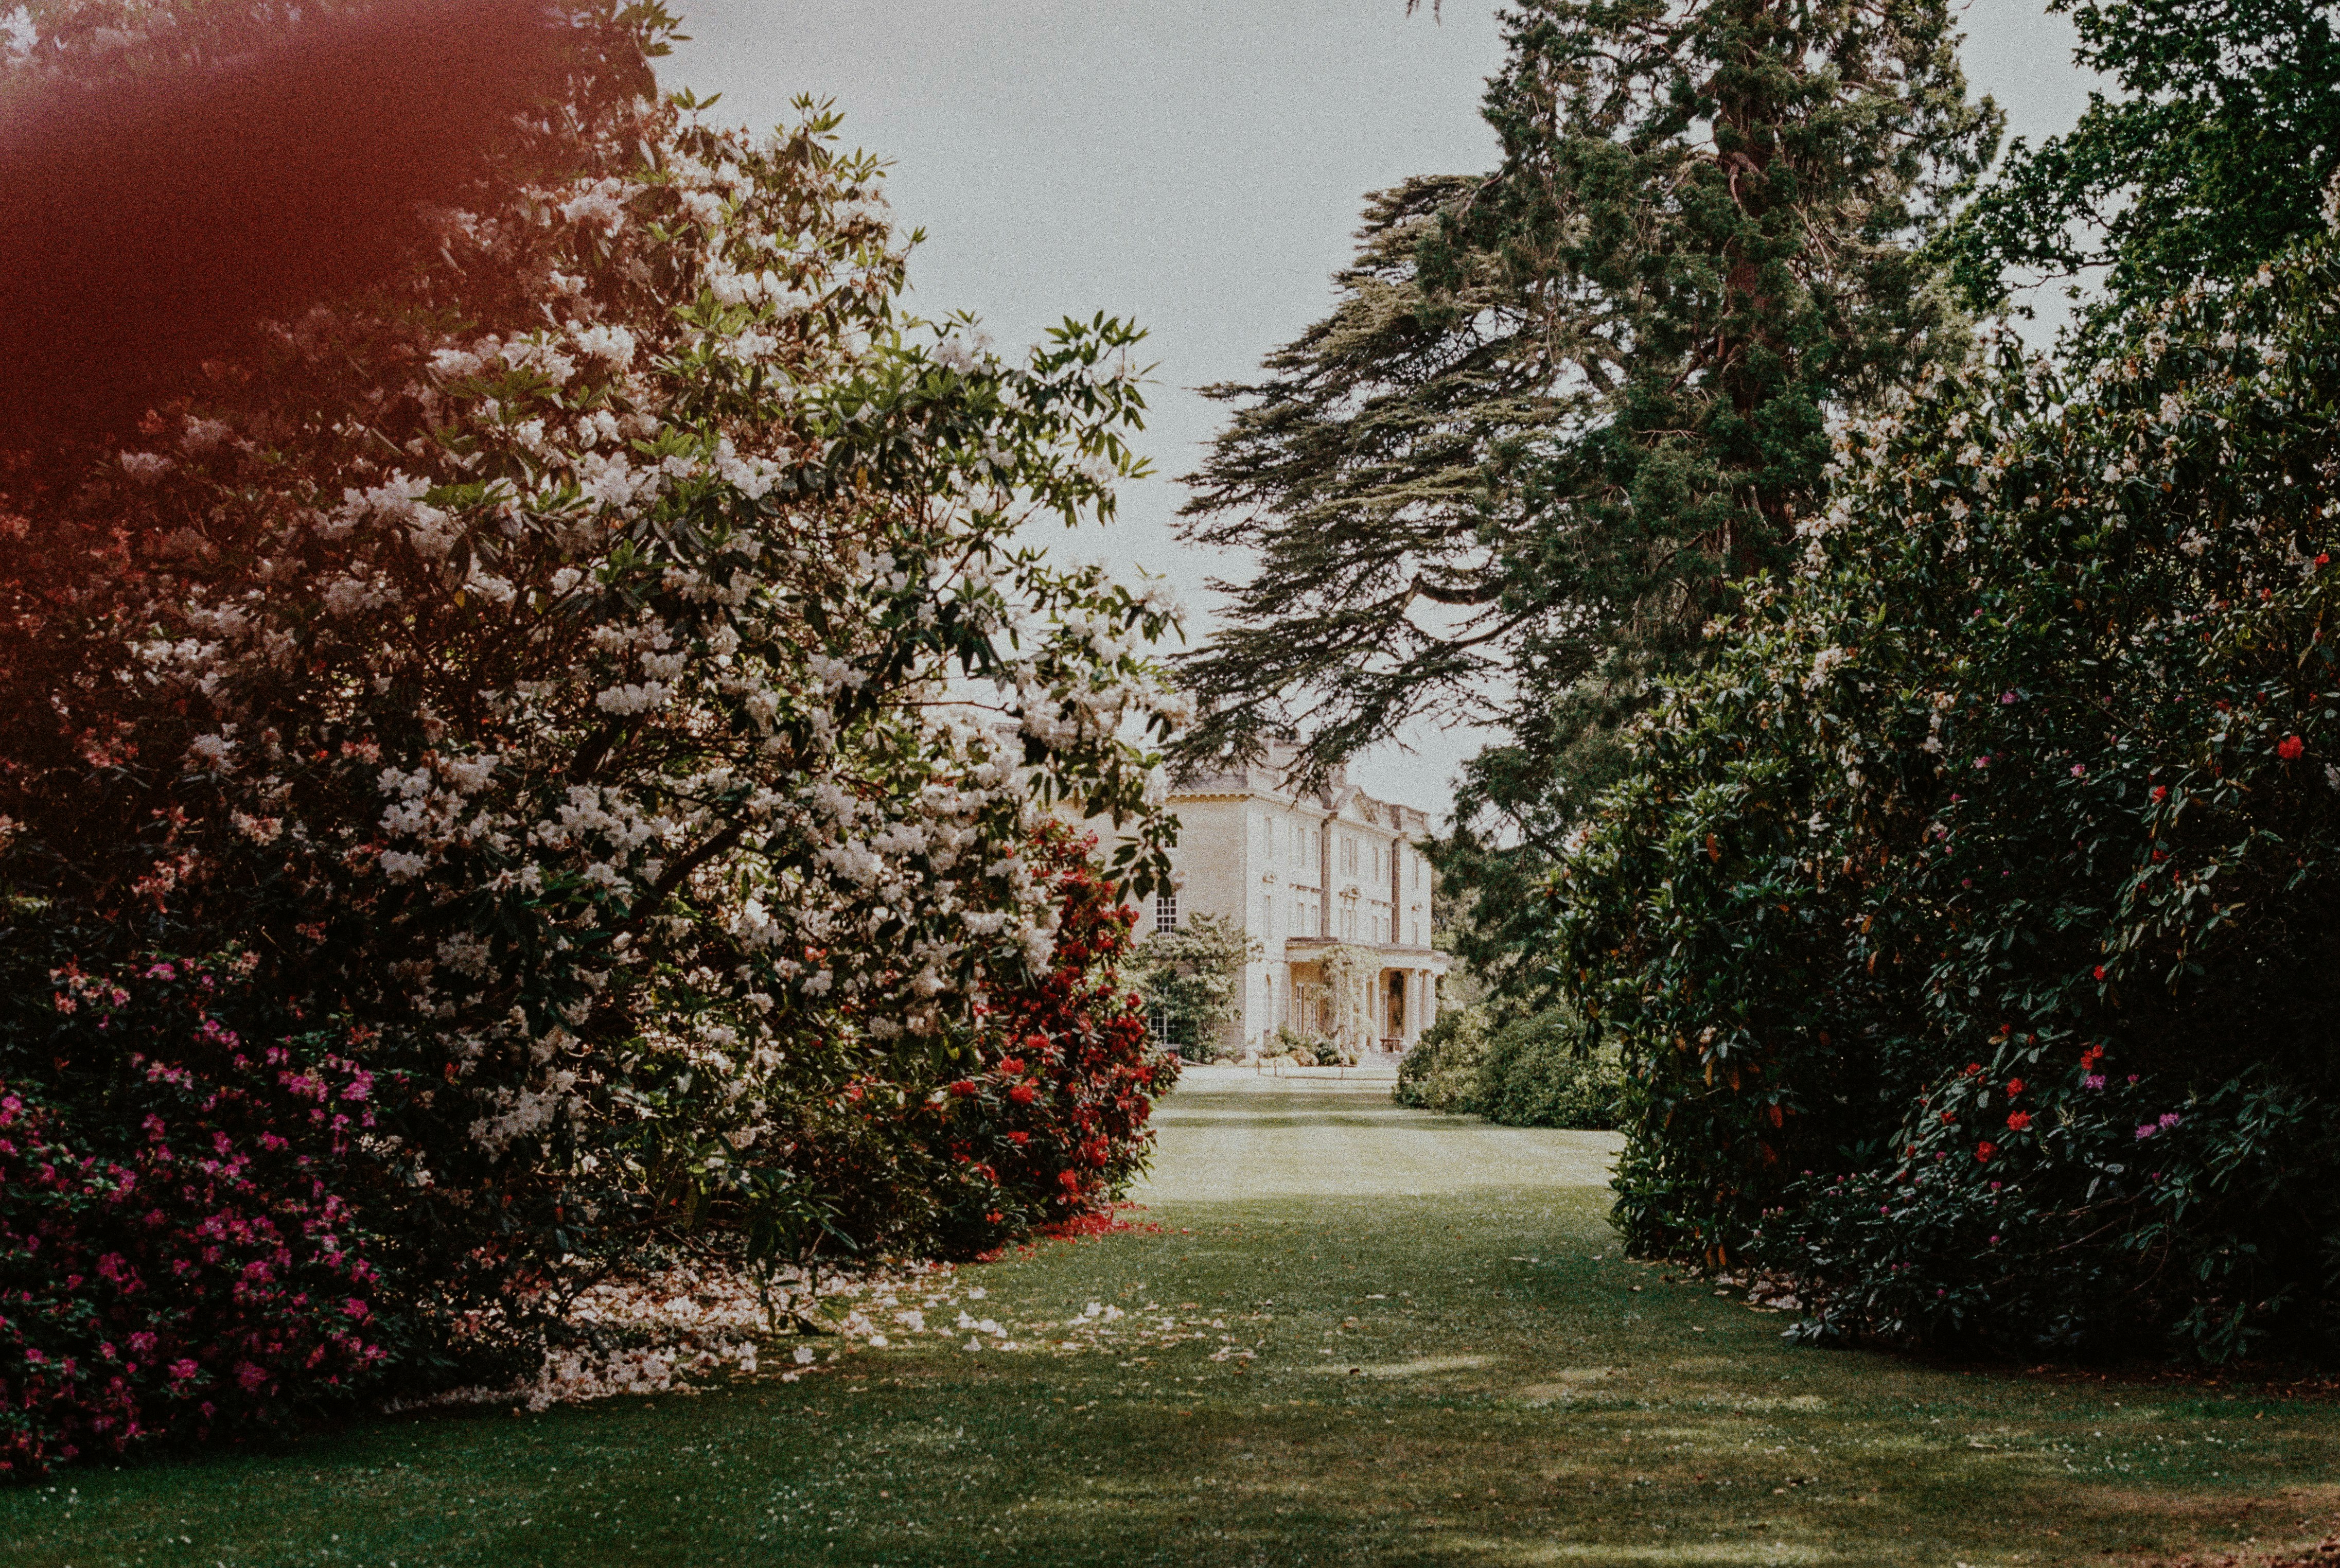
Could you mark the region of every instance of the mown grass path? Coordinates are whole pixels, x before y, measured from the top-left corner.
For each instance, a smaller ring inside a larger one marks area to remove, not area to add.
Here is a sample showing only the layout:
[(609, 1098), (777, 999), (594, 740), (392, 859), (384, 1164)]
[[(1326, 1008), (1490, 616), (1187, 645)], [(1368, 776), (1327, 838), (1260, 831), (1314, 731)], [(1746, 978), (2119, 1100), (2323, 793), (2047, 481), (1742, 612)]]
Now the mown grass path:
[[(829, 1362), (800, 1380), (546, 1413), (375, 1422), (280, 1452), (63, 1474), (52, 1486), (0, 1494), (0, 1563), (100, 1568), (114, 1564), (1898, 1564), (2127, 1563), (2315, 1539), (2340, 1514), (2340, 1407), (2199, 1384), (1928, 1365), (1880, 1355), (1786, 1348), (1779, 1319), (1621, 1259), (1605, 1219), (1608, 1136), (1498, 1129), (1392, 1107), (1385, 1081), (1274, 1080), (1223, 1069), (1198, 1073), (1163, 1107), (1164, 1146), (1138, 1230), (1076, 1245), (1056, 1244), (966, 1274), (1016, 1352), (930, 1333)], [(1092, 1301), (1123, 1315), (1098, 1331), (1065, 1329)]]

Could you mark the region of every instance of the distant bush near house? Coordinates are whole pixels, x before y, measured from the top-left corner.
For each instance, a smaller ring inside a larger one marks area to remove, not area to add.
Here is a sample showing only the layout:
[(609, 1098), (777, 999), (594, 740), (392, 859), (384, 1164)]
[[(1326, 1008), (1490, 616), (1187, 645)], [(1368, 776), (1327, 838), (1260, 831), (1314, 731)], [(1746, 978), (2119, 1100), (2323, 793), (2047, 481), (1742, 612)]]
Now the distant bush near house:
[(1241, 987), (1246, 965), (1261, 957), (1262, 946), (1249, 936), (1240, 920), (1205, 913), (1192, 917), (1185, 925), (1155, 931), (1141, 940), (1135, 951), (1136, 989), (1167, 1041), (1185, 1060), (1205, 1064), (1232, 1056), (1223, 1029), (1241, 1013)]
[(1288, 1025), (1280, 1025), (1268, 1040), (1263, 1054), (1266, 1058), (1288, 1057), (1297, 1066), (1348, 1067), (1355, 1065), (1358, 1058), (1353, 1052), (1344, 1051), (1339, 1043), (1314, 1031), (1295, 1030)]
[(1584, 1129), (1614, 1128), (1622, 1077), (1617, 1053), (1610, 1047), (1580, 1056), (1574, 1043), (1576, 1032), (1573, 1017), (1557, 1007), (1492, 1027), (1484, 1009), (1472, 1006), (1445, 1014), (1426, 1030), (1419, 1045), (1402, 1061), (1393, 1097), (1399, 1104), (1450, 1113), (1477, 1114), (1498, 1125)]
[(1393, 1097), (1398, 1105), (1449, 1113), (1462, 1113), (1474, 1110), (1481, 1067), (1486, 1052), (1486, 1019), (1483, 1008), (1470, 1007), (1444, 1013), (1424, 1030), (1416, 1046), (1401, 1059)]
[(1479, 1074), (1479, 1103), (1472, 1107), (1491, 1121), (1508, 1126), (1607, 1130), (1615, 1126), (1622, 1075), (1615, 1048), (1604, 1047), (1589, 1055), (1578, 1052), (1576, 1020), (1562, 1009), (1551, 1009), (1508, 1024), (1489, 1036)]

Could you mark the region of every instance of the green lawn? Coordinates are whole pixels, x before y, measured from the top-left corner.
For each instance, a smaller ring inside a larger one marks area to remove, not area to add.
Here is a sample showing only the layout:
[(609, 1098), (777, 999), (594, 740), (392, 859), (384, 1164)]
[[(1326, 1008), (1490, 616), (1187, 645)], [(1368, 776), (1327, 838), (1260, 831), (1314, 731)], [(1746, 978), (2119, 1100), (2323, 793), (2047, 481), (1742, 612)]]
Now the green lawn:
[[(64, 1474), (41, 1489), (0, 1494), (0, 1563), (20, 1564), (519, 1564), (1928, 1563), (2100, 1563), (2316, 1539), (2340, 1516), (2340, 1408), (2196, 1384), (1926, 1365), (1879, 1355), (1785, 1348), (1780, 1319), (1621, 1259), (1604, 1217), (1609, 1136), (1498, 1129), (1390, 1107), (1385, 1083), (1281, 1082), (1222, 1070), (1195, 1076), (1163, 1109), (1164, 1150), (1140, 1219), (1163, 1227), (1046, 1248), (961, 1275), (959, 1304), (1030, 1349), (972, 1351), (932, 1333), (849, 1355), (791, 1384), (766, 1378), (716, 1392), (552, 1411), (379, 1421), (282, 1452)], [(1062, 1327), (1092, 1301), (1125, 1314), (1099, 1331)]]

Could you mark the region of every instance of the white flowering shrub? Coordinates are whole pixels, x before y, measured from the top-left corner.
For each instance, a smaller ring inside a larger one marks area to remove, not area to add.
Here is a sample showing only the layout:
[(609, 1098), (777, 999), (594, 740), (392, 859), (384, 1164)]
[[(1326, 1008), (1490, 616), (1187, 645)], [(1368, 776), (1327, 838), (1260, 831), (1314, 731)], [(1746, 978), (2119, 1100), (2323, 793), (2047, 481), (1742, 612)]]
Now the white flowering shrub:
[(1120, 323), (1068, 323), (1020, 360), (1000, 356), (963, 320), (928, 325), (897, 312), (907, 258), (873, 159), (840, 152), (828, 111), (763, 139), (706, 123), (689, 96), (655, 100), (646, 65), (669, 24), (654, 7), (581, 6), (570, 94), (515, 134), (466, 209), (446, 212), (397, 287), (319, 305), (149, 414), (134, 441), (7, 453), (0, 475), (0, 885), (7, 900), (0, 1076), (70, 1119), (103, 1122), (114, 1064), (50, 1057), (52, 971), (99, 976), (191, 955), (245, 978), (255, 1010), (242, 1033), (330, 1019), (378, 1083), (366, 1215), (416, 1345), (513, 1325), (647, 1239), (721, 1221), (776, 1260), (828, 1245), (829, 1201), (789, 1167), (791, 1111), (878, 1067), (893, 1082), (937, 1083), (967, 1074), (984, 1050), (978, 1000), (1051, 972), (1056, 876), (1031, 865), (1036, 827), (1060, 809), (1123, 825), (1115, 875), (1143, 887), (1162, 863), (1150, 753), (1178, 716), (1146, 648), (1174, 624), (1169, 603), (1021, 543), (1034, 520), (1108, 515), (1143, 405)]
[(1732, 1265), (1751, 1255), (1821, 1287), (1811, 1331), (1986, 1342), (2012, 1348), (2164, 1347), (2219, 1358), (2276, 1345), (2329, 1352), (2340, 1219), (2331, 956), (2340, 938), (2340, 669), (2331, 648), (2340, 541), (2340, 259), (2327, 240), (2236, 286), (2180, 300), (2077, 385), (2008, 346), (1842, 434), (1835, 492), (1793, 581), (1757, 588), (1744, 635), (1707, 676), (1675, 691), (1636, 739), (1637, 772), (1605, 799), (1550, 888), (1552, 979), (1622, 1046), (1630, 1076), (1619, 1215), (1638, 1247)]

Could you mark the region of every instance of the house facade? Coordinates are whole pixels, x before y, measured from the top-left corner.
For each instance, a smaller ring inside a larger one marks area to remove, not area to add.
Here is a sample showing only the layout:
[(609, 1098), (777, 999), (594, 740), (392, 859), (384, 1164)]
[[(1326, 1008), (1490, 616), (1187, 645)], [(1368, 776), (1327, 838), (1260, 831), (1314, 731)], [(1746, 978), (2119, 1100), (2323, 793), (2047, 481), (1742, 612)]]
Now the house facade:
[[(1365, 1051), (1403, 1052), (1438, 1014), (1437, 984), (1447, 960), (1431, 946), (1433, 872), (1414, 844), (1430, 831), (1426, 812), (1365, 796), (1337, 770), (1323, 791), (1301, 794), (1283, 783), (1292, 752), (1277, 747), (1262, 763), (1187, 781), (1171, 790), (1170, 806), (1181, 823), (1171, 888), (1141, 914), (1141, 929), (1164, 929), (1205, 913), (1239, 920), (1264, 955), (1247, 969), (1240, 1015), (1224, 1029), (1224, 1044), (1247, 1055), (1270, 1043), (1279, 1027), (1349, 1040)], [(1353, 949), (1364, 961), (1324, 962), (1335, 947)], [(1352, 995), (1335, 994), (1346, 968)]]

